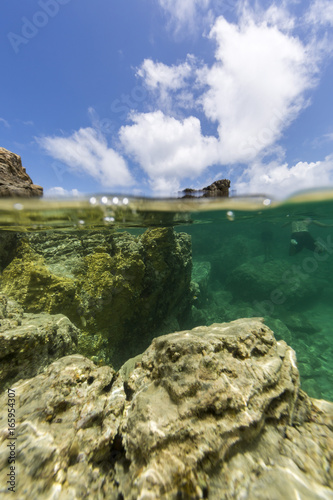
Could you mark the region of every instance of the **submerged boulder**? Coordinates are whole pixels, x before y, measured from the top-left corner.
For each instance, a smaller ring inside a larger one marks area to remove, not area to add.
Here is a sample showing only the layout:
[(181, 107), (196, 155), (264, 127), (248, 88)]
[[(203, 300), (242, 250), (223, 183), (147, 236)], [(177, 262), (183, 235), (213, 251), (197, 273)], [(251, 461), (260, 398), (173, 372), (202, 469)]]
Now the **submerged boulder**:
[(287, 260), (281, 259), (275, 259), (267, 262), (263, 262), (261, 257), (256, 257), (251, 259), (237, 267), (232, 271), (226, 281), (226, 287), (231, 290), (238, 299), (250, 301), (251, 300), (254, 304), (258, 301), (265, 301), (262, 307), (257, 303), (258, 313), (264, 314), (265, 307), (268, 311), (267, 314), (270, 314), (269, 310), (282, 305), (287, 308), (292, 307), (308, 299), (312, 299), (322, 291), (322, 282), (319, 280), (314, 280), (311, 274), (296, 266), (290, 264)]
[[(43, 373), (32, 379), (13, 386), (16, 404), (16, 494), (19, 499), (47, 497), (67, 498), (156, 499), (168, 500), (208, 498), (214, 500), (228, 498), (285, 500), (285, 498), (329, 499), (333, 497), (332, 445), (333, 439), (333, 403), (311, 400), (299, 387), (299, 378), (294, 351), (283, 341), (276, 342), (271, 330), (258, 319), (243, 319), (232, 322), (201, 327), (156, 338), (142, 356), (130, 361), (117, 373), (108, 366), (98, 367), (80, 355), (68, 356), (55, 362)], [(7, 392), (0, 397), (0, 481), (5, 484), (8, 471), (8, 453)]]
[(20, 303), (27, 312), (35, 313), (64, 314), (82, 331), (79, 340), (79, 352), (119, 366), (131, 355), (135, 355), (146, 348), (154, 336), (166, 332), (172, 323), (174, 331), (190, 309), (191, 297), (191, 239), (187, 234), (174, 232), (172, 228), (149, 229), (138, 238), (126, 232), (116, 233), (110, 231), (66, 233), (46, 233), (32, 234), (22, 238), (12, 252), (11, 261), (4, 269), (0, 281), (1, 289)]
[(50, 315), (46, 313), (34, 314), (25, 314), (21, 307), (1, 293), (0, 296), (0, 392), (19, 380), (30, 378), (40, 373), (51, 363), (67, 354), (76, 352), (77, 348), (78, 329), (72, 324), (66, 316), (60, 314), (56, 315)]
[(43, 195), (43, 189), (41, 186), (33, 184), (31, 179), (22, 165), (21, 157), (9, 151), (4, 148), (0, 148), (0, 197), (39, 197)]

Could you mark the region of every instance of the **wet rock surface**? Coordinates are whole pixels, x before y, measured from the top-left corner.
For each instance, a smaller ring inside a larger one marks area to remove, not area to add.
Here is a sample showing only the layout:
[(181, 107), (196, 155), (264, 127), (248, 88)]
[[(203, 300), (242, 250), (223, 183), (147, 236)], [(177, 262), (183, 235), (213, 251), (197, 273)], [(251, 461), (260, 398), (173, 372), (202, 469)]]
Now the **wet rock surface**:
[(154, 336), (179, 329), (180, 322), (189, 312), (192, 298), (190, 285), (192, 264), (190, 236), (184, 233), (175, 233), (172, 228), (149, 229), (137, 238), (127, 232), (117, 233), (108, 231), (65, 233), (37, 233), (19, 238), (17, 245), (12, 250), (10, 263), (4, 268), (0, 281), (0, 286), (3, 292), (18, 301), (27, 312), (57, 314), (65, 314), (82, 332), (79, 338), (79, 352), (87, 356), (92, 356), (118, 367), (130, 356), (134, 356), (147, 348)]
[[(277, 343), (270, 329), (257, 319), (243, 319), (232, 322), (201, 327), (156, 338), (142, 356), (130, 361), (117, 373), (108, 366), (98, 367), (80, 355), (68, 356), (52, 363), (45, 373), (15, 385), (16, 403), (17, 488), (13, 498), (103, 498), (131, 500), (144, 499), (268, 499), (277, 500), (289, 498), (333, 499), (333, 423), (333, 404), (310, 399), (299, 387), (299, 377), (294, 352), (283, 340)], [(4, 484), (8, 457), (7, 394), (1, 395), (0, 434), (0, 481)]]
[(4, 148), (0, 148), (0, 197), (39, 197), (43, 195), (43, 189), (41, 186), (33, 184), (31, 179), (22, 165), (21, 157), (9, 151)]
[(43, 371), (53, 361), (77, 350), (78, 329), (72, 324), (66, 316), (60, 314), (56, 315), (50, 315), (45, 313), (37, 314), (24, 314), (22, 308), (2, 294), (0, 295), (0, 391), (9, 387), (18, 380), (30, 378)]

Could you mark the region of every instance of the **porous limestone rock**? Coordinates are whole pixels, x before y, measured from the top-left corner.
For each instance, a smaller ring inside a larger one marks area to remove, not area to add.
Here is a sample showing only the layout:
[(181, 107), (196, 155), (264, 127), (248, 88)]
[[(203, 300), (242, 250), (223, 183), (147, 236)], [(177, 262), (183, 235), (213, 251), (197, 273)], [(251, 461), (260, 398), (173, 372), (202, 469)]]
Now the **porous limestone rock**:
[(34, 184), (23, 166), (22, 167), (21, 157), (9, 151), (4, 148), (0, 147), (0, 197), (33, 197), (37, 196), (39, 197), (43, 195), (43, 187)]
[[(117, 374), (109, 366), (97, 367), (90, 361), (78, 355), (65, 357), (53, 363), (46, 372), (14, 386), (16, 406), (16, 493), (11, 496), (23, 500), (30, 498), (56, 498), (60, 500), (80, 498), (98, 499), (151, 500), (245, 499), (282, 500), (288, 498), (333, 499), (333, 403), (311, 400), (299, 387), (299, 378), (294, 352), (284, 341), (276, 342), (270, 329), (259, 319), (242, 319), (234, 322), (201, 327), (156, 338), (142, 356), (128, 362)], [(0, 397), (0, 484), (5, 485), (8, 463), (7, 392)]]
[(84, 231), (73, 233), (37, 233), (21, 237), (11, 256), (11, 262), (4, 268), (0, 281), (1, 289), (20, 303), (27, 312), (57, 314), (65, 314), (82, 332), (79, 339), (79, 352), (87, 356), (93, 356), (119, 367), (128, 357), (142, 352), (156, 335), (179, 329), (179, 323), (189, 312), (192, 298), (190, 287), (192, 262), (190, 236), (184, 233), (175, 233), (172, 228), (158, 228), (148, 230), (138, 237), (133, 236), (127, 232), (117, 233), (109, 231)]
[(52, 316), (46, 313), (34, 314), (24, 314), (22, 308), (4, 295), (0, 293), (0, 392), (19, 380), (33, 377), (43, 371), (48, 365), (57, 359), (77, 350), (78, 329), (71, 323), (67, 317), (60, 314)]

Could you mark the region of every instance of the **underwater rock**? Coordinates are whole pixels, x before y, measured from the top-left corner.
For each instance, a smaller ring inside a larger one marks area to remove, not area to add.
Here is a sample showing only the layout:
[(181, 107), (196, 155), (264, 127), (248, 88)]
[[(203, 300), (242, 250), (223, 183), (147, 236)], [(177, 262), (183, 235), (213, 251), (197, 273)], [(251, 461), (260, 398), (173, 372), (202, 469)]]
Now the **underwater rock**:
[(43, 195), (43, 187), (34, 184), (23, 166), (22, 167), (21, 157), (5, 149), (0, 147), (0, 197), (33, 197), (37, 196), (39, 197)]
[(226, 287), (236, 295), (238, 299), (251, 300), (256, 308), (258, 315), (271, 315), (276, 307), (283, 306), (287, 308), (292, 307), (309, 298), (318, 297), (322, 290), (321, 283), (314, 280), (311, 275), (301, 271), (295, 270), (296, 266), (292, 266), (288, 261), (281, 259), (275, 259), (267, 262), (263, 262), (261, 257), (256, 257), (240, 265), (232, 271), (226, 281)]
[(7, 299), (5, 295), (0, 294), (0, 392), (19, 380), (30, 378), (41, 372), (51, 363), (57, 359), (73, 352), (77, 349), (77, 343), (78, 329), (70, 322), (68, 318), (60, 314), (53, 316), (45, 313), (37, 314), (24, 314), (22, 308), (13, 301)]
[(192, 265), (190, 236), (184, 233), (175, 233), (172, 228), (149, 229), (137, 238), (126, 232), (116, 233), (111, 231), (64, 233), (35, 233), (21, 238), (12, 255), (12, 260), (3, 271), (0, 281), (1, 290), (19, 302), (27, 312), (57, 314), (65, 314), (82, 332), (79, 337), (79, 352), (87, 356), (95, 356), (118, 367), (129, 357), (142, 352), (156, 335), (167, 332), (172, 322), (178, 330), (180, 321), (189, 313), (192, 298), (190, 286)]
[(10, 231), (0, 231), (0, 272), (9, 264), (12, 259), (12, 254), (17, 244), (17, 233)]
[[(258, 319), (242, 319), (233, 322), (201, 327), (156, 338), (142, 356), (128, 362), (117, 374), (109, 366), (98, 367), (80, 355), (68, 356), (53, 363), (43, 374), (14, 386), (16, 402), (16, 436), (17, 498), (24, 499), (56, 496), (60, 499), (72, 498), (151, 499), (176, 500), (180, 498), (190, 500), (231, 498), (284, 500), (288, 498), (329, 499), (333, 497), (333, 473), (331, 465), (333, 456), (333, 403), (310, 399), (299, 387), (299, 377), (294, 352), (284, 341), (276, 342), (270, 329)], [(5, 485), (8, 463), (7, 392), (0, 397), (0, 481)]]
[(257, 252), (257, 242), (241, 234), (237, 234), (226, 237), (224, 241), (223, 240), (219, 242), (219, 247), (213, 251), (213, 253), (210, 258), (212, 269), (212, 275), (215, 280), (224, 283), (227, 277), (230, 276), (231, 271), (250, 260)]
[[(114, 382), (114, 370), (110, 367), (105, 366), (97, 368), (93, 362), (79, 355), (70, 355), (52, 363), (45, 372), (30, 380), (18, 383), (11, 389), (15, 391), (16, 445), (16, 495), (12, 497), (21, 499), (30, 498), (105, 498), (104, 492), (110, 493), (114, 490), (112, 473), (116, 462), (123, 456), (121, 439), (117, 434), (126, 398), (122, 385)], [(0, 420), (0, 466), (1, 470), (0, 475), (1, 486), (6, 485), (8, 464), (7, 439), (8, 425), (5, 421), (9, 419), (1, 413)], [(1, 399), (9, 398), (6, 392)]]
[(205, 305), (208, 298), (209, 292), (209, 283), (211, 272), (211, 266), (210, 262), (206, 261), (193, 261), (192, 274), (192, 284), (194, 295), (194, 299), (196, 307), (200, 307)]

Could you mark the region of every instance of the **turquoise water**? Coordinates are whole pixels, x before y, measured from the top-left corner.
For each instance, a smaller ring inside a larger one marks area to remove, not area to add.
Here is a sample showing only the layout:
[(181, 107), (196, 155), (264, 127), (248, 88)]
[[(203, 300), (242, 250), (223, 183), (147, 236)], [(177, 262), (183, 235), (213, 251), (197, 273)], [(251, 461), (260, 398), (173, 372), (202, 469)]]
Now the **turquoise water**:
[[(280, 203), (274, 203), (265, 197), (221, 200), (148, 200), (109, 196), (98, 196), (80, 200), (1, 201), (0, 206), (0, 291), (21, 304), (25, 312), (64, 313), (84, 334), (77, 350), (100, 364), (111, 363), (117, 368), (129, 358), (143, 351), (154, 336), (197, 326), (231, 321), (243, 317), (263, 317), (278, 339), (282, 339), (295, 349), (303, 388), (310, 396), (333, 401), (333, 283), (333, 196), (327, 192), (310, 194)], [(317, 253), (305, 248), (295, 255), (289, 255), (291, 236), (291, 222), (305, 218), (312, 221), (308, 229), (315, 241), (320, 241), (321, 249)], [(74, 305), (77, 296), (73, 286), (80, 286), (78, 304), (71, 310), (67, 293), (72, 293)], [(172, 299), (180, 285), (184, 287), (175, 302), (184, 300), (184, 306), (180, 312)], [(126, 305), (130, 300), (132, 309), (138, 308), (138, 314), (129, 317)], [(102, 320), (112, 308), (112, 327)], [(145, 237), (147, 228), (155, 228), (154, 238)], [(138, 277), (144, 264), (146, 271), (141, 281)], [(75, 250), (78, 240), (86, 251)], [(139, 315), (147, 303), (147, 315)], [(185, 262), (189, 254), (188, 243), (191, 247), (190, 262)], [(114, 284), (117, 278), (124, 280), (119, 286)], [(169, 228), (169, 232), (158, 235), (163, 228)], [(181, 236), (174, 241), (172, 231)], [(142, 246), (146, 245), (141, 263)], [(111, 275), (113, 281), (104, 287)], [(184, 280), (176, 281), (183, 272)], [(177, 257), (177, 245), (182, 247)]]
[(296, 352), (303, 389), (312, 397), (333, 400), (333, 282), (333, 227), (321, 227), (312, 222), (308, 229), (313, 238), (322, 242), (323, 248), (319, 254), (305, 248), (296, 255), (289, 256), (291, 233), (290, 220), (305, 217), (328, 225), (333, 224), (333, 202), (291, 203), (263, 211), (235, 211), (229, 215), (225, 212), (195, 213), (192, 218), (199, 223), (184, 229), (191, 235), (193, 254), (192, 280), (201, 280), (199, 294), (192, 308), (192, 326), (235, 320), (241, 317), (265, 317), (265, 323), (274, 331), (276, 338), (285, 340)]

